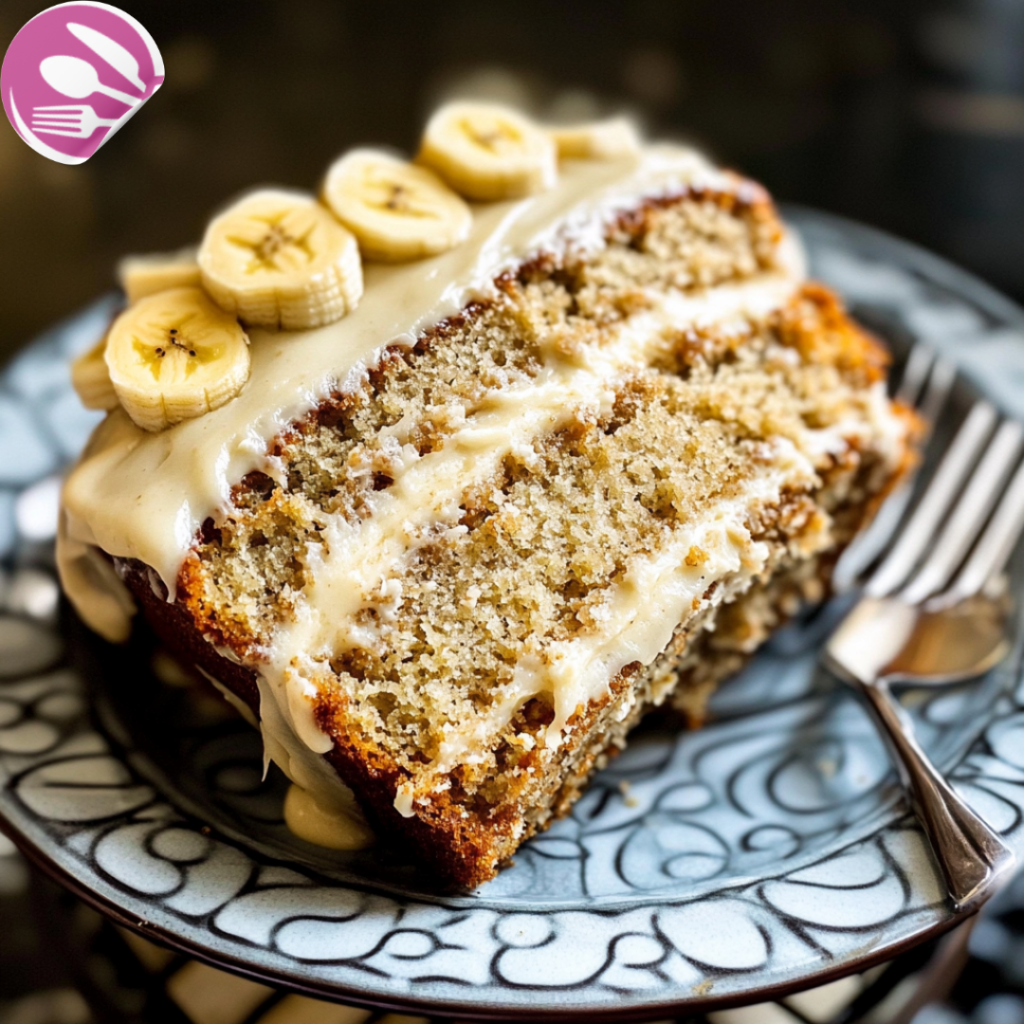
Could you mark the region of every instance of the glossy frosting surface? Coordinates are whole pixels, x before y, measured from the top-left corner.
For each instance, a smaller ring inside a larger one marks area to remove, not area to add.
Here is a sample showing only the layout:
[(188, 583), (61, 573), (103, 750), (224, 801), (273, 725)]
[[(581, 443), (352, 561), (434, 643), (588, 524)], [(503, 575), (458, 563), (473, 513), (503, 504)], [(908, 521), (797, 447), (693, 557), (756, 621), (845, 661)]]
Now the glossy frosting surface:
[[(736, 186), (691, 149), (654, 146), (615, 160), (563, 161), (556, 187), (523, 200), (473, 205), (473, 229), (466, 242), (439, 256), (397, 265), (365, 264), (365, 293), (355, 312), (324, 328), (300, 332), (250, 331), (252, 368), (250, 380), (239, 396), (217, 410), (154, 435), (139, 428), (118, 408), (100, 425), (65, 487), (66, 539), (100, 547), (111, 555), (138, 559), (155, 569), (172, 594), (179, 568), (203, 521), (227, 505), (232, 485), (253, 469), (271, 470), (264, 457), (269, 440), (336, 390), (359, 381), (387, 344), (413, 343), (419, 334), (473, 301), (493, 294), (493, 277), (528, 254), (559, 247), (567, 236), (580, 246), (600, 244), (603, 220), (594, 207), (608, 216), (639, 194), (656, 194), (693, 183), (732, 188)], [(89, 608), (82, 609), (88, 622), (110, 635), (113, 610), (106, 621), (90, 621)]]
[[(238, 397), (219, 409), (156, 434), (145, 433), (118, 409), (102, 423), (66, 484), (58, 556), (65, 588), (86, 622), (109, 639), (124, 639), (130, 630), (131, 601), (110, 565), (96, 551), (140, 560), (152, 568), (172, 595), (180, 568), (204, 520), (228, 508), (232, 486), (253, 469), (277, 475), (267, 447), (276, 435), (332, 394), (358, 384), (389, 344), (414, 344), (420, 334), (472, 302), (495, 295), (494, 278), (528, 257), (569, 247), (586, 252), (603, 246), (606, 226), (621, 209), (692, 186), (735, 191), (748, 187), (684, 147), (650, 146), (618, 159), (563, 161), (556, 187), (524, 200), (474, 205), (472, 234), (464, 243), (437, 257), (396, 265), (366, 264), (364, 297), (356, 310), (328, 327), (300, 332), (251, 331), (252, 378)], [(328, 555), (304, 597), (302, 613), (267, 637), (266, 660), (259, 663), (260, 719), (268, 754), (297, 785), (285, 808), (299, 833), (328, 845), (360, 845), (368, 836), (332, 770), (321, 757), (332, 745), (311, 714), (318, 672), (336, 646), (375, 641), (354, 633), (359, 606), (396, 599), (385, 585), (415, 545), (417, 525), (444, 526), (468, 480), (486, 477), (509, 446), (552, 431), (576, 404), (610, 404), (620, 374), (645, 363), (649, 347), (668, 326), (764, 315), (784, 304), (803, 278), (802, 256), (790, 238), (783, 238), (776, 267), (746, 281), (688, 295), (663, 295), (621, 332), (617, 342), (580, 365), (554, 364), (532, 383), (494, 396), (438, 453), (409, 460), (366, 521), (354, 526), (339, 520), (328, 527)], [(633, 659), (649, 664), (665, 646), (684, 612), (715, 577), (735, 576), (738, 584), (760, 571), (765, 556), (744, 529), (746, 507), (727, 502), (660, 556), (639, 560), (624, 583), (609, 590), (606, 628), (558, 649), (521, 659), (509, 699), (499, 702), (491, 727), (500, 727), (529, 696), (547, 690), (554, 698), (556, 713), (547, 741), (555, 743), (575, 707), (601, 694), (621, 667)], [(776, 501), (782, 487), (813, 479), (816, 455), (837, 441), (810, 430), (799, 447), (778, 451), (755, 488), (760, 501)], [(445, 773), (478, 739), (472, 729), (452, 732), (434, 769)], [(697, 541), (712, 554), (700, 573), (686, 568), (681, 555)], [(404, 787), (394, 801), (401, 814), (411, 814), (418, 794)], [(878, 391), (875, 413), (885, 419), (884, 395)]]

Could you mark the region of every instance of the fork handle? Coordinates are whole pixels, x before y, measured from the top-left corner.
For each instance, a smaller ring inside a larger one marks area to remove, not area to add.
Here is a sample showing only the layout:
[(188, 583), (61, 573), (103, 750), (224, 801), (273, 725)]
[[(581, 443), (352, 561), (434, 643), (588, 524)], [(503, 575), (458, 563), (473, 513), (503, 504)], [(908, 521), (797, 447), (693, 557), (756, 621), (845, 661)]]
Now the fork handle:
[(975, 909), (992, 895), (1005, 875), (1014, 867), (1015, 855), (999, 836), (961, 799), (933, 765), (916, 740), (911, 719), (896, 700), (885, 680), (877, 680), (871, 683), (858, 682), (885, 739), (913, 808), (930, 842), (933, 853), (944, 876), (956, 911)]

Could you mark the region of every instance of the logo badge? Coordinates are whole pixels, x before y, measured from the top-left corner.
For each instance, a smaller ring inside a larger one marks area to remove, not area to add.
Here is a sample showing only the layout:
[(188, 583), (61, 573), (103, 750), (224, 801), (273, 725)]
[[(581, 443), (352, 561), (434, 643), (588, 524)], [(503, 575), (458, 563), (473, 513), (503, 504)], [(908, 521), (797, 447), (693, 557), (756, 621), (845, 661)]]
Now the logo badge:
[(80, 0), (51, 7), (31, 19), (12, 40), (0, 70), (0, 91), (7, 117), (21, 138), (38, 153), (62, 164), (81, 164), (95, 153), (157, 90), (165, 78), (162, 57), (151, 35), (134, 17), (113, 6), (91, 0)]

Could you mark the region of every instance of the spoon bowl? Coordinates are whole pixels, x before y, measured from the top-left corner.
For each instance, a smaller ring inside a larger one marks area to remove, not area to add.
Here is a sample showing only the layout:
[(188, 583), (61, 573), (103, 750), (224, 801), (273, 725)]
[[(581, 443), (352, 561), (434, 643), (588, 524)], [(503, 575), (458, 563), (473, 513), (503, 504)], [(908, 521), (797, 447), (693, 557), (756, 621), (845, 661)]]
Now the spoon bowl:
[(84, 59), (68, 55), (53, 55), (42, 60), (40, 64), (40, 72), (44, 80), (55, 90), (65, 96), (76, 99), (84, 99), (98, 92), (104, 94), (133, 107), (138, 105), (139, 99), (106, 86), (100, 82), (96, 68)]
[(71, 98), (83, 99), (95, 93), (100, 83), (95, 68), (85, 60), (72, 56), (56, 55), (45, 58), (40, 65), (40, 73), (51, 87)]
[(944, 779), (917, 742), (910, 717), (891, 692), (890, 683), (898, 682), (924, 686), (951, 684), (977, 677), (994, 667), (1009, 651), (1012, 602), (1003, 590), (1002, 595), (983, 592), (950, 604), (911, 605), (895, 597), (862, 598), (828, 641), (823, 652), (824, 664), (863, 695), (892, 755), (902, 783), (931, 844), (955, 907), (959, 912), (978, 907), (998, 889), (1015, 867), (1015, 855), (1001, 838)]
[(894, 598), (863, 598), (829, 640), (826, 655), (843, 666), (846, 672), (863, 680), (882, 679), (928, 687), (951, 685), (982, 675), (997, 664), (1008, 652), (1012, 604), (1006, 595), (981, 594), (946, 606), (912, 606)]
[(933, 687), (956, 684), (982, 675), (992, 669), (1008, 654), (1010, 646), (1012, 603), (1006, 595), (996, 597), (980, 594), (947, 607), (932, 608), (925, 606), (900, 652), (884, 669), (885, 676), (893, 681)]

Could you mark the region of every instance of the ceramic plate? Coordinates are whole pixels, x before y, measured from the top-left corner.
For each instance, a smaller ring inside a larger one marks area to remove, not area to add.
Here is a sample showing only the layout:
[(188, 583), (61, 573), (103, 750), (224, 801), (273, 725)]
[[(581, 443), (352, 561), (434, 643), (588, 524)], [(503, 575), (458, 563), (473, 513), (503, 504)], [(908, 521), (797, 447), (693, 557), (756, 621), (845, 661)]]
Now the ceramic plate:
[[(69, 384), (67, 357), (93, 343), (118, 300), (111, 296), (41, 339), (11, 365), (0, 383), (0, 544), (6, 555), (0, 647), (0, 811), (18, 846), (79, 895), (132, 928), (210, 962), (265, 980), (344, 1001), (473, 1017), (643, 1017), (764, 999), (869, 966), (954, 924), (918, 827), (906, 814), (881, 744), (856, 700), (813, 669), (829, 611), (783, 631), (715, 700), (713, 725), (682, 736), (647, 726), (612, 767), (597, 778), (568, 818), (525, 846), (498, 879), (467, 896), (439, 897), (401, 852), (325, 853), (290, 836), (281, 820), (282, 778), (274, 773), (263, 783), (257, 734), (195, 688), (166, 686), (153, 679), (152, 652), (144, 637), (117, 651), (92, 640), (59, 603), (51, 567), (59, 472), (83, 443), (96, 417), (81, 410)], [(978, 392), (1024, 418), (1024, 313), (976, 280), (929, 255), (864, 227), (794, 209), (817, 275), (839, 289), (859, 316), (902, 353), (914, 340), (934, 346), (962, 367), (959, 408)], [(924, 744), (964, 796), (1024, 855), (1024, 695), (1018, 653), (999, 669), (969, 688), (906, 695)]]

